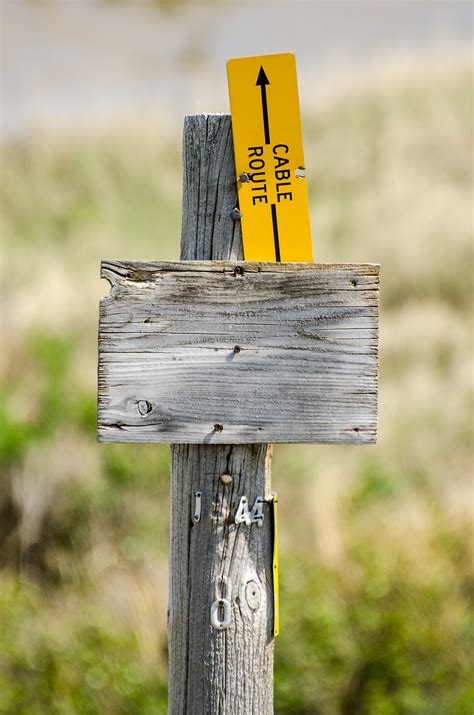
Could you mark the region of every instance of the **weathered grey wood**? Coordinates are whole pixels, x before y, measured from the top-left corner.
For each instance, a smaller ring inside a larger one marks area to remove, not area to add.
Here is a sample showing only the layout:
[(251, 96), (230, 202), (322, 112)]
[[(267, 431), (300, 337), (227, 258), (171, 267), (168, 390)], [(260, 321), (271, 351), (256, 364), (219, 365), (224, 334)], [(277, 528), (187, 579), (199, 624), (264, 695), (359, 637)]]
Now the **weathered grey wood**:
[(194, 271), (192, 262), (178, 264), (104, 262), (102, 275), (112, 281), (112, 295), (102, 300), (99, 335), (99, 438), (105, 441), (229, 442), (236, 443), (285, 442), (365, 443), (376, 442), (377, 413), (378, 327), (378, 265), (285, 264), (201, 263)]
[[(169, 712), (205, 715), (209, 713), (244, 714), (273, 713), (273, 646), (272, 555), (270, 503), (265, 503), (264, 527), (237, 525), (233, 522), (240, 497), (246, 495), (252, 505), (257, 496), (263, 496), (269, 501), (271, 489), (271, 449), (265, 445), (231, 445), (211, 446), (181, 445), (172, 447), (171, 479), (172, 490), (171, 559), (169, 632), (170, 646)], [(218, 595), (224, 595), (232, 604), (232, 625), (223, 632), (214, 631), (210, 624), (210, 606)], [(202, 491), (202, 521), (192, 526), (190, 520), (191, 496), (197, 490)], [(220, 479), (220, 475), (230, 475), (233, 481), (226, 486)], [(220, 578), (225, 580), (222, 592)]]
[[(169, 618), (169, 711), (171, 715), (270, 715), (273, 711), (273, 639), (271, 525), (267, 506), (263, 527), (231, 524), (240, 496), (270, 495), (271, 447), (266, 445), (186, 445), (171, 446), (171, 539)], [(237, 199), (230, 118), (226, 116), (187, 117), (184, 130), (184, 184), (181, 259), (242, 259), (240, 226), (229, 217)], [(228, 596), (232, 604), (232, 620), (229, 629), (219, 632), (210, 626), (210, 606), (215, 597), (216, 580), (222, 577), (226, 579)], [(202, 491), (202, 519), (197, 525), (191, 522), (192, 496), (197, 489)], [(220, 478), (224, 474), (231, 475), (232, 481), (226, 485)]]

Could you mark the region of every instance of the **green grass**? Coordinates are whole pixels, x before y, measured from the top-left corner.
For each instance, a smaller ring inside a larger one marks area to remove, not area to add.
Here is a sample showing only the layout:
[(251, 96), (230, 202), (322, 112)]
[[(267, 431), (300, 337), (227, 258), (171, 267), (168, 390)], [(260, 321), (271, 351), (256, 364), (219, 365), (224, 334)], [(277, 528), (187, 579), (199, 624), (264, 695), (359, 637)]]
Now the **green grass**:
[[(474, 648), (472, 550), (472, 371), (470, 331), (472, 289), (472, 71), (466, 63), (454, 62), (444, 68), (426, 66), (408, 77), (396, 73), (334, 98), (316, 113), (304, 110), (306, 164), (309, 169), (316, 260), (371, 261), (382, 263), (380, 398), (380, 441), (376, 448), (277, 446), (274, 458), (274, 485), (281, 499), (282, 634), (276, 644), (275, 709), (278, 714), (365, 715), (470, 713), (474, 696), (472, 653)], [(181, 173), (179, 144), (159, 139), (150, 127), (125, 125), (103, 133), (64, 137), (39, 136), (1, 147), (2, 242), (6, 257), (2, 269), (2, 334), (0, 416), (0, 712), (18, 715), (53, 713), (165, 713), (168, 520), (168, 448), (95, 444), (97, 303), (109, 288), (98, 279), (100, 258), (175, 259), (179, 254)]]

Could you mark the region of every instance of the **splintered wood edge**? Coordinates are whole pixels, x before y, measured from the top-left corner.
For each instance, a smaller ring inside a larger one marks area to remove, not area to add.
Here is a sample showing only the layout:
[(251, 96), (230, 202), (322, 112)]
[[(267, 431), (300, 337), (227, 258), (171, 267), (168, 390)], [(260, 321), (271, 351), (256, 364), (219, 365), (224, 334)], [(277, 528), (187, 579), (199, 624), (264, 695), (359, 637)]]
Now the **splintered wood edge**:
[(314, 263), (292, 262), (278, 263), (268, 262), (224, 261), (197, 261), (199, 260), (170, 262), (140, 261), (125, 261), (114, 259), (102, 259), (101, 264), (100, 276), (111, 283), (112, 290), (108, 298), (113, 297), (113, 288), (124, 281), (137, 282), (145, 282), (153, 280), (155, 275), (171, 272), (184, 272), (201, 273), (205, 272), (218, 273), (231, 273), (243, 275), (247, 273), (273, 273), (278, 274), (305, 271), (319, 271), (336, 270), (356, 272), (360, 275), (373, 276), (377, 283), (380, 271), (380, 264), (374, 263)]

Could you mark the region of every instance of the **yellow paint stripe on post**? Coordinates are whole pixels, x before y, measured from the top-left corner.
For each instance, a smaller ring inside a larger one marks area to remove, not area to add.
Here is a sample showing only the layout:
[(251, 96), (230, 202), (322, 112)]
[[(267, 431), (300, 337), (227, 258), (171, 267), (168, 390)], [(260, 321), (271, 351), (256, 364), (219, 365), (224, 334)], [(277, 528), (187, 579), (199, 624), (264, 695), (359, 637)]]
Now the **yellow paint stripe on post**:
[(227, 62), (227, 66), (239, 203), (241, 214), (244, 259), (250, 261), (312, 262), (313, 257), (307, 186), (305, 171), (295, 57), (290, 53), (232, 59)]
[(274, 624), (273, 633), (274, 637), (278, 636), (280, 632), (280, 610), (279, 587), (279, 553), (278, 530), (278, 496), (274, 492), (272, 501), (273, 513), (273, 589), (274, 611)]

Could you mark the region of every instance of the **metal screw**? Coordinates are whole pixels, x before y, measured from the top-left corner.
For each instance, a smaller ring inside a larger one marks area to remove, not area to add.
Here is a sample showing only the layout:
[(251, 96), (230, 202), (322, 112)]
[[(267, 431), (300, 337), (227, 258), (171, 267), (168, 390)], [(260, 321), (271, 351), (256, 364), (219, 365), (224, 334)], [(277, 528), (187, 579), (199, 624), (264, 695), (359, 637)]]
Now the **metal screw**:
[(233, 220), (237, 220), (241, 218), (243, 214), (237, 207), (233, 209), (230, 215)]
[(239, 176), (239, 180), (243, 183), (247, 183), (251, 181), (251, 176), (250, 178), (249, 174), (244, 172)]

